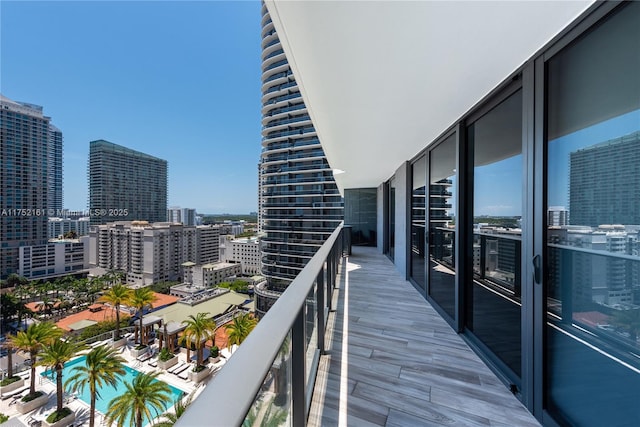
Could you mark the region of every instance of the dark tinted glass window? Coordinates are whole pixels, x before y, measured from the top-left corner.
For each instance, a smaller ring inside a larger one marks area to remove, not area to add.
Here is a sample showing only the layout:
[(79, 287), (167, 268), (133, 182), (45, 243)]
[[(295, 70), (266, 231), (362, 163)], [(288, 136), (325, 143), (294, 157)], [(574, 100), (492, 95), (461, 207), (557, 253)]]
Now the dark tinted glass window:
[(472, 124), (467, 130), (470, 150), (473, 154), (473, 258), (465, 261), (472, 263), (473, 277), (466, 284), (466, 327), (519, 377), (521, 372), (521, 236), (523, 171), (522, 148), (522, 94), (519, 90)]
[(453, 134), (430, 152), (429, 186), (429, 199), (428, 203), (429, 219), (429, 294), (453, 319), (455, 316), (455, 228), (456, 184), (457, 180), (456, 167), (456, 138)]
[(640, 426), (640, 341), (640, 177), (640, 3), (632, 2), (548, 61), (547, 68), (547, 216), (545, 372), (546, 376), (545, 405), (554, 417), (569, 424), (585, 426)]

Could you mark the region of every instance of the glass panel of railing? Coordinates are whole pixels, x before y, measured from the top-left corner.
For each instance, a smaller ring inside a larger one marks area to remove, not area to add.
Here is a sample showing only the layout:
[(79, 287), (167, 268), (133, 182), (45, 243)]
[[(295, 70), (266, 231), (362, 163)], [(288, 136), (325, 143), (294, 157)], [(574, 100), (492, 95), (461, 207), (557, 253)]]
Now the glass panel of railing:
[[(574, 397), (582, 397), (589, 390), (601, 389), (614, 400), (607, 399), (605, 405), (617, 408), (616, 413), (608, 413), (595, 417), (598, 421), (590, 425), (603, 425), (604, 419), (612, 419), (618, 422), (606, 425), (626, 425), (621, 420), (637, 420), (639, 412), (634, 405), (640, 385), (640, 309), (634, 301), (638, 292), (635, 286), (640, 270), (640, 261), (633, 243), (635, 239), (628, 233), (619, 231), (595, 232), (583, 229), (581, 233), (568, 233), (558, 227), (549, 231), (549, 241), (558, 243), (548, 243), (547, 259), (548, 265), (546, 350), (547, 380), (553, 387), (554, 409), (564, 404), (574, 409), (581, 406)], [(572, 375), (565, 375), (570, 367)]]
[(271, 426), (275, 427), (292, 425), (291, 352), (291, 332), (289, 332), (286, 337), (258, 393), (242, 425), (243, 427), (258, 426)]
[(305, 366), (306, 374), (306, 385), (311, 381), (310, 374), (312, 371), (312, 367), (315, 354), (318, 348), (317, 333), (318, 335), (317, 324), (317, 280), (306, 299), (305, 306), (305, 338), (306, 362)]

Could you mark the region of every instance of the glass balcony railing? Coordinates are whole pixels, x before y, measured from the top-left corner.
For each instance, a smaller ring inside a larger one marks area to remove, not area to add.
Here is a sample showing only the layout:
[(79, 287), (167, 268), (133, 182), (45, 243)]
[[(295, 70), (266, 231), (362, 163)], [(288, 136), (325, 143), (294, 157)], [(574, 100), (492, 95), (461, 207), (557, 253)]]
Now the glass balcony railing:
[(201, 425), (215, 413), (215, 424), (228, 426), (253, 425), (260, 418), (260, 425), (266, 425), (268, 416), (279, 419), (274, 425), (305, 425), (313, 391), (320, 355), (325, 353), (325, 332), (338, 270), (343, 256), (341, 223), (261, 320), (253, 331), (219, 372), (175, 424), (178, 427)]
[(263, 116), (263, 121), (266, 117), (270, 117), (289, 112), (294, 111), (298, 111), (302, 110), (306, 108), (304, 104), (304, 103), (301, 102), (290, 106), (274, 109), (268, 112), (264, 118)]
[(263, 50), (275, 44), (279, 43), (279, 39), (277, 38), (268, 43), (264, 46), (263, 45)]

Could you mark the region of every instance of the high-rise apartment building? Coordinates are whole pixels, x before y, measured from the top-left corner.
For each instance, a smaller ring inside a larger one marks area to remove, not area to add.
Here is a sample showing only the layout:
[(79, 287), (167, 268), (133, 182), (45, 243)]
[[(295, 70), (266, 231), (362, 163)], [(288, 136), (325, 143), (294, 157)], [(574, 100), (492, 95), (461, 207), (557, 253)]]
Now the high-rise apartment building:
[(6, 278), (9, 274), (18, 273), (19, 247), (45, 244), (47, 240), (47, 217), (51, 210), (62, 208), (62, 132), (50, 123), (51, 119), (43, 114), (43, 107), (23, 102), (16, 102), (0, 95), (0, 208), (3, 212), (0, 216), (0, 278)]
[(134, 220), (154, 222), (166, 221), (167, 207), (167, 161), (103, 140), (90, 141), (89, 165), (88, 169), (89, 179), (89, 207), (91, 218), (91, 224), (103, 224), (108, 222)]
[(268, 279), (270, 290), (282, 291), (298, 274), (343, 218), (343, 202), (335, 183), (332, 170), (328, 162), (294, 77), (267, 9), (263, 5), (262, 30), (262, 142), (263, 146), (259, 174), (261, 192), (259, 211), (261, 230), (264, 234), (262, 252), (262, 272)]
[(184, 225), (196, 225), (196, 210), (191, 208), (181, 208), (176, 206), (168, 208), (167, 213), (167, 222), (181, 223)]
[(63, 140), (62, 131), (53, 125), (49, 125), (48, 162), (48, 176), (47, 180), (48, 194), (48, 209), (52, 209), (56, 210), (56, 216), (63, 207)]
[(89, 217), (83, 217), (76, 219), (53, 217), (48, 217), (48, 237), (51, 239), (58, 238), (72, 232), (76, 234), (77, 237), (87, 235), (89, 234), (89, 226), (90, 222)]
[(604, 224), (640, 224), (640, 174), (637, 167), (640, 162), (640, 130), (632, 133), (612, 139), (570, 153), (569, 201), (570, 223), (574, 225), (586, 225), (594, 227)]
[(169, 222), (151, 224), (146, 221), (120, 221), (91, 227), (89, 235), (89, 264), (93, 274), (98, 275), (110, 270), (126, 271), (126, 282), (135, 285), (149, 285), (157, 282), (178, 280), (182, 275), (182, 264), (186, 262), (201, 264), (219, 261), (219, 231), (217, 226), (187, 226)]

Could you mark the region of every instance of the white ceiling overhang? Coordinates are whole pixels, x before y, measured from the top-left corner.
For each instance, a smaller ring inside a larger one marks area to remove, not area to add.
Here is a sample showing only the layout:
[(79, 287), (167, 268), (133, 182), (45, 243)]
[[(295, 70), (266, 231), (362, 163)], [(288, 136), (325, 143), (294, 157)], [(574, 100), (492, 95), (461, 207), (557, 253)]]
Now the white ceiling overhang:
[(345, 172), (335, 176), (341, 192), (346, 188), (376, 187), (391, 176), (404, 161), (412, 158), (527, 60), (589, 6), (592, 1), (285, 1), (266, 0), (266, 4), (318, 134), (331, 167)]

